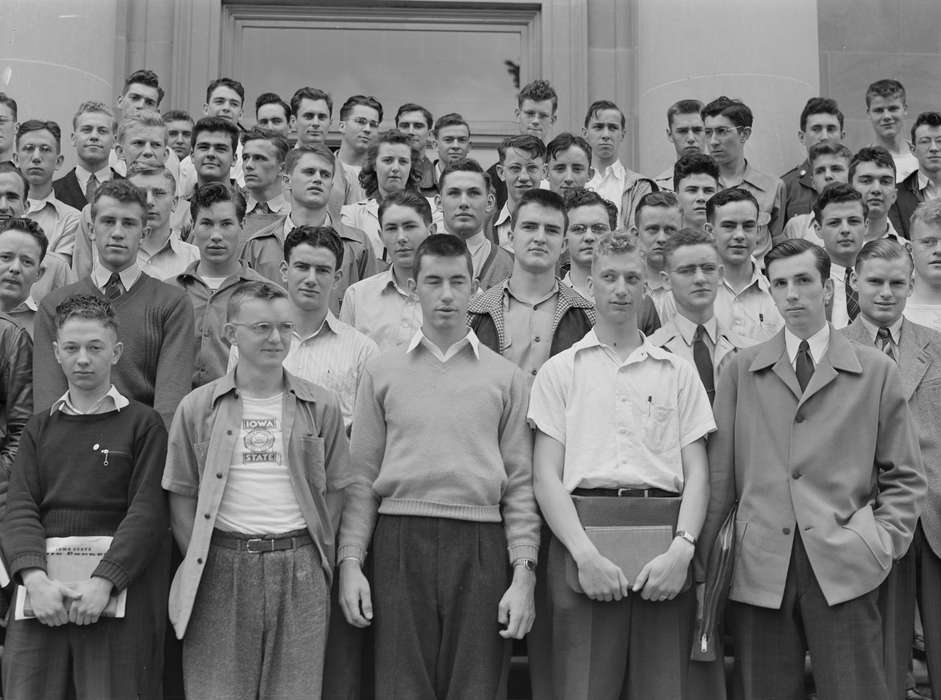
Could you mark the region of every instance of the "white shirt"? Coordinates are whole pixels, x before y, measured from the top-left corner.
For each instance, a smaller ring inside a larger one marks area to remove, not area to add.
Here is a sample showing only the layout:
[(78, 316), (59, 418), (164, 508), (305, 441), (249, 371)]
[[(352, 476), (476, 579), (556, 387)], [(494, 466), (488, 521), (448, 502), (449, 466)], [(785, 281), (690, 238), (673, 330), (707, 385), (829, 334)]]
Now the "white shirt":
[(471, 256), (475, 279), (478, 279), (484, 265), (492, 250), (492, 244), (486, 237), (483, 230), (466, 239), (465, 243)]
[(353, 284), (345, 292), (340, 311), (340, 320), (350, 325), (371, 338), (382, 352), (406, 346), (422, 326), (422, 312), (417, 296), (397, 284), (391, 268)]
[[(890, 337), (889, 339), (896, 358), (898, 358), (899, 345), (901, 328), (904, 315), (898, 318), (894, 323), (887, 327)], [(878, 341), (878, 332), (881, 327), (872, 323), (860, 312), (860, 320), (868, 332), (874, 346), (882, 350), (881, 344)]]
[(723, 328), (728, 329), (738, 335), (762, 342), (771, 338), (784, 326), (784, 322), (770, 294), (770, 283), (753, 262), (753, 271), (751, 281), (737, 294), (723, 277), (718, 286), (714, 307), (715, 314)]
[(54, 402), (50, 410), (50, 416), (59, 411), (68, 415), (89, 415), (103, 413), (113, 410), (118, 412), (123, 408), (129, 405), (129, 400), (119, 392), (113, 384), (112, 384), (107, 392), (96, 404), (86, 411), (82, 411), (75, 407), (70, 398), (70, 392), (66, 391), (61, 397)]
[(508, 208), (508, 203), (505, 203), (494, 222), (494, 229), (497, 239), (499, 245), (510, 252), (513, 252), (513, 245), (510, 239), (511, 225), (511, 214)]
[[(825, 323), (823, 327), (814, 334), (810, 338), (806, 339), (809, 347), (810, 354), (815, 366), (818, 365), (823, 356), (828, 349), (830, 336), (830, 324)], [(791, 365), (796, 369), (796, 360), (800, 345), (803, 340), (792, 333), (789, 329), (785, 328), (784, 332), (786, 348)]]
[[(142, 272), (139, 266), (135, 263), (119, 273), (118, 274), (125, 292), (129, 291), (133, 285), (139, 278)], [(97, 265), (92, 268), (91, 277), (96, 287), (104, 293), (105, 286), (113, 273), (107, 269), (102, 265)]]
[(158, 280), (165, 280), (178, 275), (185, 271), (191, 264), (200, 260), (199, 248), (181, 240), (176, 232), (172, 232), (169, 238), (158, 250), (151, 254), (144, 250), (143, 246), (139, 247), (137, 255), (137, 263), (141, 271)]
[(468, 329), (467, 334), (443, 351), (419, 330), (413, 337), (406, 349), (407, 354), (413, 352), (417, 347), (422, 346), (441, 362), (445, 363), (459, 352), (466, 346), (470, 346), (476, 359), (479, 359), (480, 354), (479, 345), (479, 340), (473, 330)]
[(941, 304), (923, 304), (913, 303), (909, 301), (906, 305), (903, 313), (904, 317), (915, 323), (931, 328), (937, 331), (941, 332)]
[[(271, 214), (280, 216), (289, 214), (291, 209), (290, 202), (285, 198), (283, 194), (279, 194), (266, 202)], [(253, 198), (249, 193), (246, 197), (246, 216), (254, 214), (259, 202)]]
[(850, 325), (850, 321), (847, 308), (847, 299), (845, 285), (847, 276), (850, 272), (850, 268), (845, 268), (834, 261), (831, 264), (831, 273), (830, 277), (833, 282), (833, 301), (830, 321), (836, 329), (840, 329)]
[(603, 170), (596, 169), (594, 176), (586, 184), (586, 189), (594, 191), (598, 194), (616, 205), (618, 209), (618, 220), (620, 220), (622, 198), (626, 188), (627, 176), (626, 169), (619, 159)]
[(647, 339), (623, 361), (609, 348), (601, 344), (593, 330), (570, 348), (550, 358), (538, 373), (532, 391), (528, 418), (538, 429), (564, 445), (563, 485), (570, 492), (576, 488), (657, 488), (681, 493), (684, 485), (681, 449), (716, 429), (711, 406), (696, 369), (686, 360), (650, 344)]
[[(83, 193), (87, 190), (87, 185), (92, 173), (80, 165), (76, 165), (75, 170), (76, 178), (78, 182), (79, 186)], [(107, 164), (94, 173), (99, 185), (112, 179), (113, 174), (110, 166)]]

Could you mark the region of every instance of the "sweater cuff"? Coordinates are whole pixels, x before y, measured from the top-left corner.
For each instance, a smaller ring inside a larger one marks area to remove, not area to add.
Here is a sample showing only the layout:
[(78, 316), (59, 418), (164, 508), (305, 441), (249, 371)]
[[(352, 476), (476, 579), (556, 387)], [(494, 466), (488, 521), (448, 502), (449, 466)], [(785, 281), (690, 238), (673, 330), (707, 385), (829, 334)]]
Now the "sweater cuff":
[(105, 579), (111, 582), (114, 587), (114, 592), (117, 593), (127, 588), (129, 581), (129, 577), (124, 568), (112, 561), (104, 559), (103, 558), (92, 574), (92, 576), (97, 576)]
[(28, 569), (39, 569), (47, 572), (46, 553), (38, 550), (37, 552), (24, 552), (16, 555), (10, 562), (9, 571), (11, 578), (22, 584), (21, 572)]
[(361, 564), (365, 563), (366, 549), (354, 544), (342, 544), (339, 548), (337, 554), (337, 564), (343, 561), (343, 559), (350, 557), (354, 557), (358, 558)]
[(528, 559), (535, 562), (538, 561), (538, 546), (526, 544), (515, 544), (509, 547), (508, 546), (509, 560), (511, 566), (517, 559)]

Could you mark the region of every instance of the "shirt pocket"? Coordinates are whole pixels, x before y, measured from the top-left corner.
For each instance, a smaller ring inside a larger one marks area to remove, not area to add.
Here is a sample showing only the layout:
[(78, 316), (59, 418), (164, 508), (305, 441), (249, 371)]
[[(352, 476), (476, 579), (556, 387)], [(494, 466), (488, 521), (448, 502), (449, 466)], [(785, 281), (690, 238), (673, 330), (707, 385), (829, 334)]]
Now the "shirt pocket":
[(645, 447), (653, 453), (663, 453), (670, 449), (676, 441), (676, 431), (677, 411), (676, 407), (662, 404), (651, 398), (642, 410), (638, 424), (641, 430), (641, 439)]
[(326, 489), (325, 456), (324, 439), (316, 436), (302, 436), (301, 441), (301, 457), (307, 480), (313, 494), (323, 494)]

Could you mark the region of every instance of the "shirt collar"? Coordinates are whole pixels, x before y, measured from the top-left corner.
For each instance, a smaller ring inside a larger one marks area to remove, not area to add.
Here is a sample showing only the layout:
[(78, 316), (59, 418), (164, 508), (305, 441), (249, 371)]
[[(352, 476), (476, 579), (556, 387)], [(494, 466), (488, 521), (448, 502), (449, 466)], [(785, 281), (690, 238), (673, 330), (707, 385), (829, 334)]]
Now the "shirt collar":
[[(873, 324), (860, 313), (859, 318), (867, 332), (873, 343), (875, 343), (880, 326)], [(904, 319), (901, 315), (895, 322), (888, 327), (892, 341), (897, 345), (899, 344), (901, 327)]]
[[(118, 274), (126, 293), (129, 290), (142, 274), (139, 266), (135, 263)], [(112, 272), (108, 270), (102, 265), (95, 265), (92, 270), (91, 276), (93, 281), (98, 289), (103, 290), (111, 276)]]
[[(819, 364), (829, 345), (831, 331), (829, 323), (825, 323), (821, 329), (807, 340), (810, 350), (811, 355), (815, 365)], [(793, 366), (802, 339), (798, 337), (785, 327), (784, 333), (786, 348), (790, 362)]]
[(29, 208), (26, 214), (31, 214), (41, 211), (47, 206), (51, 205), (56, 210), (57, 214), (60, 213), (60, 203), (55, 197), (54, 191), (51, 191), (45, 198), (28, 198), (28, 204)]
[[(109, 164), (106, 163), (103, 167), (94, 173), (99, 184), (112, 179), (112, 172)], [(76, 165), (76, 177), (80, 182), (87, 183), (91, 176), (93, 174), (80, 165)]]
[(50, 410), (50, 415), (54, 414), (58, 411), (71, 415), (89, 415), (101, 412), (107, 412), (108, 408), (99, 412), (99, 409), (105, 408), (109, 400), (114, 410), (119, 411), (123, 408), (129, 405), (129, 400), (120, 393), (112, 383), (106, 394), (88, 411), (79, 411), (70, 400), (70, 392), (66, 391), (58, 400), (54, 402)]
[(446, 361), (455, 355), (462, 349), (465, 344), (470, 345), (476, 359), (479, 359), (480, 353), (479, 341), (473, 330), (469, 329), (466, 335), (448, 348), (445, 352), (441, 352), (440, 348), (427, 338), (420, 328), (412, 338), (406, 349), (406, 353), (412, 353), (417, 347), (421, 346), (436, 356), (439, 360)]
[(465, 243), (469, 251), (472, 255), (478, 251), (487, 241), (487, 239), (483, 230), (482, 230), (465, 240)]
[[(298, 226), (298, 225), (294, 223), (290, 212), (285, 215), (283, 226), (284, 238), (285, 240), (292, 230)], [(333, 226), (329, 212), (327, 212), (322, 226)]]
[[(621, 364), (625, 365), (640, 362), (648, 358), (669, 361), (672, 353), (650, 343), (646, 335), (638, 329), (642, 341)], [(609, 346), (605, 345), (598, 338), (594, 327), (582, 339), (571, 346), (576, 354), (581, 351), (593, 348), (608, 350)]]
[[(674, 323), (683, 339), (688, 346), (692, 346), (698, 325), (678, 312), (673, 317)], [(717, 345), (718, 335), (718, 324), (715, 315), (702, 324), (713, 346)]]
[(381, 284), (380, 294), (391, 292), (398, 294), (409, 299), (416, 298), (410, 291), (399, 286), (395, 279), (392, 267), (389, 267), (388, 269), (378, 274), (380, 275), (379, 280)]
[(294, 335), (295, 339), (302, 343), (321, 335), (323, 331), (328, 331), (336, 335), (340, 334), (341, 329), (339, 320), (334, 316), (332, 312), (328, 310), (323, 322), (316, 330), (305, 337), (301, 337), (295, 328)]
[[(752, 256), (751, 260), (752, 268), (752, 274), (751, 279), (743, 290), (756, 286), (762, 291), (770, 292), (770, 283), (765, 275), (761, 272), (757, 263)], [(733, 291), (731, 287), (723, 276), (722, 283), (731, 291)]]
[(505, 203), (503, 206), (494, 222), (494, 226), (500, 226), (509, 221), (511, 217), (511, 214), (508, 207), (508, 203)]
[(620, 159), (616, 159), (613, 163), (602, 170), (596, 168), (596, 176), (601, 180), (606, 179), (609, 175), (619, 180), (626, 178), (626, 170)]
[(920, 167), (917, 171), (917, 183), (918, 191), (922, 192), (926, 190), (934, 191), (935, 187), (931, 180), (922, 171)]
[(12, 314), (19, 314), (27, 312), (27, 311), (35, 313), (38, 309), (38, 305), (31, 295), (7, 313)]
[(559, 283), (558, 279), (555, 279), (551, 289), (543, 296), (530, 304), (530, 302), (522, 301), (513, 291), (511, 285), (511, 278), (508, 278), (502, 282), (504, 300), (511, 296), (516, 301), (530, 305), (534, 307), (557, 295), (559, 291)]
[[(287, 201), (282, 192), (266, 202), (272, 214), (281, 214), (283, 209), (287, 206)], [(251, 213), (259, 203), (256, 199), (249, 194), (246, 198), (246, 214)]]
[[(288, 391), (300, 399), (315, 404), (317, 397), (314, 392), (315, 385), (306, 382), (286, 371), (282, 371), (283, 375), (283, 382)], [(223, 397), (230, 393), (234, 393), (237, 398), (238, 390), (235, 379), (238, 364), (214, 383), (212, 402), (213, 407)]]

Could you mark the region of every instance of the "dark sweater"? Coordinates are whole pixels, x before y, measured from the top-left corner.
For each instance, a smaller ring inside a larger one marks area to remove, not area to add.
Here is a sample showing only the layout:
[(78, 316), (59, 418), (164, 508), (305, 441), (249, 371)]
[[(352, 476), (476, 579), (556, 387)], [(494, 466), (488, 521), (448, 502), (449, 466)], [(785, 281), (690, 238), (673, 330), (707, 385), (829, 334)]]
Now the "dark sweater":
[[(118, 336), (124, 347), (122, 356), (112, 371), (112, 381), (121, 394), (155, 408), (168, 427), (178, 403), (190, 389), (193, 372), (195, 334), (193, 307), (184, 291), (142, 274), (128, 291), (112, 303), (119, 325)], [(89, 276), (77, 282), (53, 291), (42, 300), (34, 320), (34, 353), (33, 366), (35, 411), (47, 410), (67, 389), (67, 381), (54, 356), (53, 343), (56, 339), (55, 308), (63, 299), (76, 294), (103, 296)]]
[(11, 575), (18, 578), (23, 569), (38, 568), (45, 570), (45, 538), (51, 537), (109, 535), (115, 539), (94, 574), (111, 581), (117, 591), (124, 589), (151, 565), (167, 535), (168, 511), (160, 481), (166, 456), (167, 432), (155, 410), (134, 401), (120, 411), (89, 415), (67, 415), (58, 411), (37, 413), (27, 422), (12, 473), (7, 510), (0, 531), (0, 541)]

